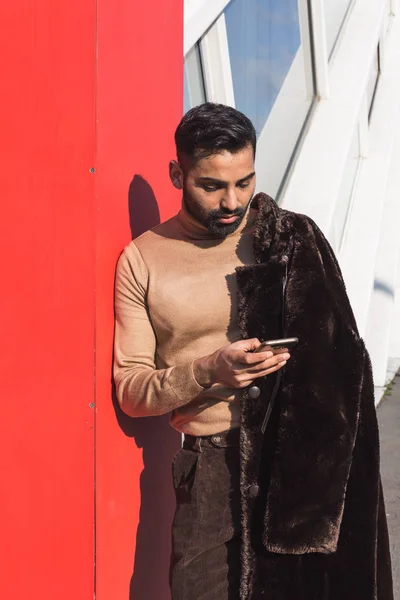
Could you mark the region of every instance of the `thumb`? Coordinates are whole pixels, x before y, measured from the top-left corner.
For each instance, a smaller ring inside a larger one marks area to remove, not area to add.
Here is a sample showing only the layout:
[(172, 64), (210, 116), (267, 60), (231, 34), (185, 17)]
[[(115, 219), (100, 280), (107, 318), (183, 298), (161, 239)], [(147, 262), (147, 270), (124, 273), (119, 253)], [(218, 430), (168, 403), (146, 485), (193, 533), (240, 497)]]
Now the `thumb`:
[(251, 352), (255, 350), (259, 347), (261, 343), (258, 338), (252, 338), (244, 341), (243, 347), (242, 347), (244, 351)]

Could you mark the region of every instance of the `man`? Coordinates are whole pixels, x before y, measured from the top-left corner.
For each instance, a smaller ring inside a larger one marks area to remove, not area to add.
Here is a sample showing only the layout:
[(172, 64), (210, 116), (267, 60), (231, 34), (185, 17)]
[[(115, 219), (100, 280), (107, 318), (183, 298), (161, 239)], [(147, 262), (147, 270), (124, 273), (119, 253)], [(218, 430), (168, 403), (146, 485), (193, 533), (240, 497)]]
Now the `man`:
[[(393, 599), (386, 522), (379, 475), (379, 448), (370, 362), (356, 326), (336, 260), (322, 233), (309, 218), (282, 210), (264, 193), (254, 197), (256, 136), (253, 125), (243, 114), (230, 107), (207, 103), (188, 111), (176, 130), (177, 161), (170, 161), (170, 180), (182, 193), (182, 207), (178, 215), (136, 239), (125, 249), (118, 263), (116, 285), (115, 378), (120, 407), (130, 416), (160, 415), (171, 411), (171, 425), (185, 435), (183, 446), (174, 459), (173, 474), (177, 505), (173, 528), (171, 587), (173, 600), (259, 599), (278, 600), (388, 600)], [(262, 340), (298, 336), (300, 344), (290, 353), (254, 352)]]

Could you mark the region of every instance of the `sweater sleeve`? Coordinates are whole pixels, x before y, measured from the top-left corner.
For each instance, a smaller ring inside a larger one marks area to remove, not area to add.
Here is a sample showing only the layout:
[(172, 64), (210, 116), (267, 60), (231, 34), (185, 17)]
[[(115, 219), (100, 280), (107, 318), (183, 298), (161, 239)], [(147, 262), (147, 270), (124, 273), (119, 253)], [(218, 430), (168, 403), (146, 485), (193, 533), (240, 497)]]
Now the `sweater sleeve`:
[(146, 300), (148, 279), (148, 272), (137, 246), (132, 242), (122, 253), (117, 265), (115, 291), (114, 375), (118, 400), (123, 411), (135, 417), (162, 415), (188, 403), (196, 397), (203, 389), (195, 380), (192, 362), (163, 369), (157, 369), (155, 364), (156, 338)]

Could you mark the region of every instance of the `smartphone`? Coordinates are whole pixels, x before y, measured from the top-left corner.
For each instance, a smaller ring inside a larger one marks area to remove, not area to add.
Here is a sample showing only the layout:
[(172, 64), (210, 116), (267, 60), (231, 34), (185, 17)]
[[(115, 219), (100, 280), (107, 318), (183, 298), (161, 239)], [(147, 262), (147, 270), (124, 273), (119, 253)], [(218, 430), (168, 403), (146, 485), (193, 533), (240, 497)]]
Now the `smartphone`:
[(264, 341), (260, 345), (254, 352), (260, 352), (269, 350), (276, 354), (284, 352), (289, 350), (297, 345), (299, 341), (298, 338), (283, 338), (285, 339), (280, 339)]

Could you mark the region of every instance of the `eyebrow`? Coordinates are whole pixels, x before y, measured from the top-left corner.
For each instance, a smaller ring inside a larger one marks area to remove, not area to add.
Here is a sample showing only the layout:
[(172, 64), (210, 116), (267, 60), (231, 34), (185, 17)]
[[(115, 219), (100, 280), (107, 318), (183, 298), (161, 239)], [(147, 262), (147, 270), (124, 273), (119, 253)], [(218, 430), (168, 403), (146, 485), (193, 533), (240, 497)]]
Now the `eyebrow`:
[[(226, 184), (227, 182), (225, 181), (210, 177), (200, 177), (196, 180), (201, 181), (208, 182), (218, 184)], [(253, 172), (248, 175), (242, 178), (235, 183), (239, 184), (244, 182), (252, 178), (255, 174), (255, 172)]]

